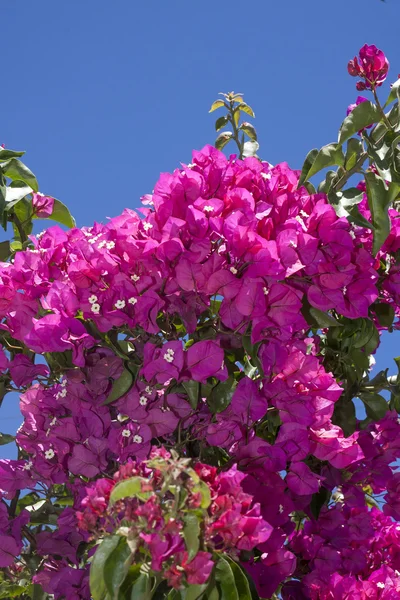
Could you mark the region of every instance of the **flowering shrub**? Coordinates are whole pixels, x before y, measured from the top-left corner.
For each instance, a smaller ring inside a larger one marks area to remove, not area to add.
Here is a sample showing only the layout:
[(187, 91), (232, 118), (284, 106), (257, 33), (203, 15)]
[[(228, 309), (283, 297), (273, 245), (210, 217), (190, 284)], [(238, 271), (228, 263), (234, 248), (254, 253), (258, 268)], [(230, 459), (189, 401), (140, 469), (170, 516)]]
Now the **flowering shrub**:
[[(382, 331), (398, 330), (400, 312), (400, 242), (399, 81), (393, 84), (387, 103), (382, 107), (376, 91), (387, 75), (388, 60), (373, 46), (365, 46), (350, 67), (376, 101), (360, 98), (350, 107), (336, 142), (310, 152), (301, 171), (294, 171), (285, 163), (273, 166), (255, 156), (259, 149), (255, 127), (240, 116), (253, 117), (253, 111), (238, 94), (225, 94), (210, 107), (226, 111), (216, 122), (219, 134), (215, 145), (193, 152), (192, 162), (159, 179), (152, 194), (142, 198), (141, 216), (129, 209), (106, 223), (77, 229), (64, 204), (39, 192), (35, 176), (19, 161), (20, 153), (0, 149), (1, 193), (5, 199), (3, 223), (11, 222), (16, 238), (4, 244), (0, 271), (0, 390), (19, 392), (23, 423), (17, 433), (18, 460), (0, 460), (0, 597), (79, 599), (208, 600), (398, 598), (400, 593), (399, 534), (400, 509), (396, 463), (400, 456), (400, 386), (386, 371), (369, 376)], [(52, 218), (71, 229), (54, 226), (36, 236), (30, 235), (34, 218)], [(221, 151), (228, 143), (236, 143), (239, 152), (226, 157)], [(330, 166), (317, 190), (310, 179)], [(356, 401), (365, 409), (356, 414)]]

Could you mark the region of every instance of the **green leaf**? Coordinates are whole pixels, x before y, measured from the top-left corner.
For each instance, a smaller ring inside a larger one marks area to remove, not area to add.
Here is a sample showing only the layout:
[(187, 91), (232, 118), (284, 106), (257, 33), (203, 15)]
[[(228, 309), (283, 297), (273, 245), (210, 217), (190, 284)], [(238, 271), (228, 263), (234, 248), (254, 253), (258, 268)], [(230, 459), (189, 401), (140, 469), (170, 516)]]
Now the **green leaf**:
[(389, 405), (385, 398), (380, 395), (376, 393), (368, 393), (360, 393), (359, 397), (362, 401), (364, 403), (367, 415), (369, 417), (376, 421), (382, 419), (386, 414), (389, 409)]
[(4, 242), (0, 242), (0, 261), (1, 261), (5, 262), (9, 257), (11, 253), (11, 246), (9, 241), (2, 241)]
[(25, 182), (28, 185), (36, 192), (38, 191), (38, 183), (35, 176), (26, 165), (25, 165), (17, 158), (12, 158), (2, 164), (2, 170), (4, 174), (12, 180), (16, 180)]
[(218, 589), (215, 587), (214, 587), (209, 591), (207, 593), (207, 600), (219, 600), (219, 596)]
[(151, 589), (151, 582), (150, 578), (148, 574), (142, 573), (133, 584), (131, 593), (130, 600), (150, 600), (152, 596)]
[[(327, 194), (330, 190), (334, 181), (336, 180), (337, 176), (337, 172), (332, 170), (329, 170), (326, 174), (326, 176), (324, 180), (318, 185), (318, 192), (324, 193)], [(309, 185), (309, 182), (306, 182), (305, 186)], [(311, 192), (314, 193), (316, 192)]]
[(31, 599), (32, 600), (44, 600), (49, 597), (48, 596), (46, 592), (45, 592), (40, 584), (31, 584), (28, 589), (28, 593)]
[(319, 152), (318, 149), (313, 149), (311, 150), (310, 150), (305, 159), (302, 169), (298, 184), (298, 188), (299, 188), (303, 185), (306, 180), (306, 177), (312, 166)]
[(328, 504), (331, 494), (325, 487), (321, 487), (317, 493), (313, 494), (310, 505), (311, 512), (316, 520), (318, 519), (320, 512), (323, 506)]
[(198, 516), (190, 513), (184, 516), (184, 527), (183, 532), (186, 548), (188, 552), (188, 560), (191, 561), (196, 555), (199, 549), (200, 541), (199, 542), (200, 529), (200, 525)]
[(114, 381), (111, 391), (107, 398), (103, 403), (103, 405), (109, 404), (117, 400), (123, 396), (129, 391), (132, 386), (134, 382), (134, 378), (132, 374), (129, 370), (125, 368), (121, 375), (118, 379)]
[(340, 426), (343, 431), (345, 436), (347, 437), (354, 433), (357, 427), (357, 423), (355, 406), (352, 400), (350, 400), (343, 395), (339, 399), (335, 404), (333, 418), (332, 420), (334, 424)]
[(220, 108), (224, 107), (225, 105), (224, 101), (220, 100), (216, 100), (211, 106), (209, 113), (210, 113)]
[(207, 588), (207, 584), (193, 584), (182, 590), (181, 591), (181, 596), (182, 600), (198, 600), (202, 599), (202, 595), (205, 591)]
[(389, 204), (388, 192), (382, 179), (372, 172), (366, 172), (365, 177), (367, 191), (368, 203), (371, 213), (372, 222), (374, 226), (373, 253), (375, 256), (386, 240), (390, 232), (390, 219), (388, 214)]
[(242, 112), (243, 112), (254, 118), (255, 118), (255, 115), (253, 110), (249, 105), (244, 102), (241, 102), (238, 106), (237, 108)]
[(117, 535), (105, 537), (98, 547), (95, 553), (90, 569), (90, 589), (93, 600), (105, 600), (107, 592), (107, 590), (104, 578), (104, 569), (106, 561), (108, 558), (118, 545), (121, 538)]
[(111, 598), (117, 600), (118, 598), (118, 592), (126, 577), (129, 569), (130, 563), (131, 551), (128, 545), (125, 537), (120, 537), (118, 544), (116, 547), (107, 558), (104, 565), (103, 575), (106, 587)]
[[(377, 143), (387, 131), (387, 127), (384, 121), (380, 121), (376, 126), (371, 132), (370, 137), (373, 142)], [(392, 107), (388, 113), (385, 114), (390, 124), (394, 127), (396, 127), (399, 119), (399, 105), (397, 101)]]
[(211, 500), (210, 489), (206, 483), (201, 480), (200, 480), (192, 487), (193, 493), (199, 493), (201, 497), (201, 501), (200, 506), (201, 508), (205, 509), (209, 507), (211, 503)]
[(15, 441), (15, 437), (9, 434), (0, 433), (0, 446), (8, 444), (14, 441)]
[(257, 134), (255, 129), (253, 125), (247, 122), (245, 122), (238, 128), (242, 131), (247, 134), (250, 139), (254, 141), (255, 140), (257, 140)]
[(219, 413), (224, 411), (228, 407), (231, 402), (236, 385), (234, 378), (231, 375), (226, 381), (217, 383), (217, 384), (212, 390), (207, 400), (209, 408), (212, 413)]
[(335, 165), (342, 166), (344, 165), (344, 155), (341, 146), (335, 143), (331, 143), (321, 148), (321, 149), (316, 155), (313, 161), (309, 170), (305, 176), (305, 182), (321, 170), (327, 167)]
[(141, 500), (147, 500), (151, 496), (152, 492), (142, 492), (142, 485), (147, 483), (147, 480), (141, 477), (137, 476), (122, 481), (117, 484), (113, 489), (111, 493), (109, 503), (111, 507), (114, 504), (119, 500), (126, 498), (131, 498), (135, 497)]
[(12, 158), (18, 158), (24, 155), (26, 151), (15, 151), (2, 148), (0, 148), (0, 163), (1, 163), (8, 160)]
[(226, 559), (221, 557), (216, 566), (215, 571), (215, 578), (219, 585), (220, 591), (220, 600), (239, 600), (239, 597), (233, 572), (229, 563)]
[(363, 151), (363, 149), (361, 141), (355, 138), (351, 138), (348, 140), (345, 158), (345, 167), (347, 171), (351, 170), (355, 165), (359, 157)]
[(8, 211), (12, 205), (16, 204), (20, 200), (32, 192), (32, 187), (28, 186), (23, 182), (19, 181), (13, 181), (10, 186), (6, 187), (6, 197), (7, 209)]
[(372, 124), (379, 122), (381, 119), (381, 115), (377, 107), (369, 101), (366, 101), (356, 106), (352, 112), (346, 117), (341, 126), (339, 133), (338, 143), (341, 145), (359, 131)]
[(384, 106), (385, 109), (390, 103), (399, 98), (400, 90), (400, 78), (393, 84), (392, 84), (390, 93), (389, 94), (388, 98)]
[(381, 327), (385, 327), (389, 328), (392, 326), (395, 316), (395, 312), (393, 306), (389, 304), (381, 302), (383, 303), (374, 304), (373, 308), (375, 312)]
[[(48, 216), (45, 220), (52, 220), (65, 226), (69, 228), (72, 228), (76, 226), (76, 223), (69, 210), (63, 203), (56, 199), (54, 199), (54, 203), (53, 210), (52, 214)], [(35, 217), (33, 218), (42, 218), (44, 217)]]
[(225, 126), (228, 122), (228, 118), (226, 116), (222, 116), (218, 118), (215, 124), (215, 128), (217, 132), (218, 131)]
[(222, 150), (230, 140), (232, 138), (233, 134), (232, 132), (222, 132), (217, 138), (215, 142), (215, 146), (218, 150)]
[(5, 600), (19, 597), (27, 591), (27, 586), (23, 586), (10, 583), (5, 581), (0, 584), (0, 598)]
[(319, 327), (323, 328), (332, 327), (342, 327), (342, 324), (340, 323), (333, 317), (328, 313), (322, 311), (314, 307), (310, 307), (309, 311), (311, 315), (315, 320)]
[(200, 386), (199, 382), (193, 381), (184, 381), (186, 382), (182, 382), (182, 386), (183, 386), (187, 394), (189, 400), (190, 406), (194, 409), (196, 409), (198, 404)]
[(228, 563), (233, 573), (239, 600), (252, 600), (252, 596), (248, 580), (244, 572), (238, 563), (234, 562), (227, 554), (224, 558)]

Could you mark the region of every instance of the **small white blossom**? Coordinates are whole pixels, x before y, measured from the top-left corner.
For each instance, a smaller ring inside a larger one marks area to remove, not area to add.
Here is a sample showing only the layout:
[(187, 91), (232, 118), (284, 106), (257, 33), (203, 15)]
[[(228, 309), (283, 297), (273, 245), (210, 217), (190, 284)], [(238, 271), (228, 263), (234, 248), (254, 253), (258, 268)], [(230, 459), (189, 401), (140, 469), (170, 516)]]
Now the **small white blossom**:
[(204, 205), (203, 211), (206, 212), (213, 212), (214, 208), (214, 207), (210, 205), (206, 205), (205, 207)]
[(137, 434), (133, 437), (133, 440), (134, 442), (139, 444), (143, 442), (143, 440), (142, 436), (141, 436)]
[(383, 589), (385, 588), (385, 584), (382, 582), (378, 582), (377, 585), (378, 588)]
[(269, 291), (267, 287), (263, 287), (263, 291), (264, 295), (268, 295), (269, 293)]
[(152, 392), (151, 388), (149, 387), (151, 386), (146, 386), (145, 391), (147, 394), (151, 394)]
[(55, 453), (53, 449), (48, 449), (50, 450), (45, 451), (45, 458), (48, 460), (52, 459), (55, 455)]
[(354, 231), (352, 229), (349, 233), (352, 239), (355, 239), (356, 237), (356, 235)]
[(152, 228), (153, 228), (153, 225), (151, 223), (145, 222), (144, 224), (143, 222), (143, 227), (146, 232)]
[(106, 248), (110, 250), (115, 248), (115, 243), (114, 241), (110, 241), (106, 243)]
[(88, 302), (91, 304), (95, 304), (97, 302), (98, 298), (95, 294), (93, 294), (88, 298)]
[(171, 363), (173, 362), (174, 358), (174, 356), (173, 355), (169, 353), (165, 353), (163, 357), (166, 362)]
[(236, 268), (232, 266), (233, 267), (229, 267), (231, 268), (229, 269), (232, 274), (236, 275), (238, 271), (237, 270)]
[(101, 249), (105, 247), (106, 246), (106, 242), (107, 241), (103, 240), (98, 244), (97, 248), (98, 246), (98, 249)]
[(136, 274), (132, 274), (134, 275), (131, 275), (131, 279), (135, 282), (139, 281), (140, 278), (141, 277)]
[(290, 247), (297, 248), (297, 246), (296, 242), (295, 242), (292, 240), (290, 240), (289, 245)]
[(140, 405), (144, 406), (147, 405), (148, 401), (148, 399), (144, 396), (140, 396), (140, 397), (139, 401)]
[(116, 309), (123, 309), (126, 305), (125, 300), (117, 300), (114, 305)]
[(347, 286), (343, 286), (342, 290), (344, 295), (346, 295), (347, 291)]
[(132, 297), (128, 299), (128, 301), (130, 304), (135, 305), (137, 303), (137, 299), (134, 297)]
[(54, 426), (57, 422), (57, 417), (54, 417), (50, 423), (50, 426)]
[(33, 466), (33, 462), (31, 461), (27, 461), (23, 467), (23, 470), (30, 470)]
[(131, 431), (128, 429), (124, 429), (122, 432), (122, 436), (127, 438), (131, 436)]
[(195, 163), (190, 163), (186, 166), (189, 168), (190, 168), (190, 169), (195, 167), (196, 166)]
[(68, 383), (67, 379), (63, 379), (60, 384), (62, 387), (66, 387)]
[(305, 218), (308, 218), (309, 216), (310, 215), (303, 210), (300, 210), (300, 215)]
[(282, 514), (284, 510), (284, 508), (282, 504), (280, 504), (279, 507), (279, 513)]
[(296, 221), (300, 224), (304, 231), (308, 230), (307, 229), (306, 225), (305, 225), (304, 221), (300, 215), (297, 215), (295, 218)]
[(261, 176), (266, 180), (270, 180), (272, 176), (271, 177), (271, 173), (263, 173), (265, 172), (261, 173)]
[(99, 314), (100, 310), (100, 305), (97, 303), (91, 305), (91, 311), (95, 314)]

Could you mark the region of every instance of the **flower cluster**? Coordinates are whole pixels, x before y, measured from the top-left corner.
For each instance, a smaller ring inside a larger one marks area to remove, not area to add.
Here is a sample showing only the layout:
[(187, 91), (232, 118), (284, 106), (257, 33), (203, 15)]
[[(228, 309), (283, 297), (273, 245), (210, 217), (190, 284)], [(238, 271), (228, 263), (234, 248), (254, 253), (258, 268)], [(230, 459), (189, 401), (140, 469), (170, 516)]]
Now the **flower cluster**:
[(389, 67), (389, 63), (383, 51), (379, 50), (374, 44), (370, 46), (366, 44), (360, 49), (359, 56), (349, 61), (348, 66), (348, 71), (351, 76), (355, 77), (359, 77), (365, 81), (358, 81), (356, 86), (359, 91), (370, 89), (381, 86), (386, 79)]
[[(260, 515), (260, 505), (253, 502), (253, 496), (244, 492), (242, 483), (249, 478), (234, 467), (218, 474), (217, 469), (197, 462), (193, 470), (189, 466), (190, 460), (173, 458), (161, 447), (152, 451), (150, 459), (141, 463), (129, 462), (121, 466), (113, 480), (99, 479), (91, 486), (86, 489), (87, 495), (82, 501), (83, 511), (77, 513), (79, 528), (100, 537), (102, 532), (117, 531), (118, 535), (125, 537), (132, 554), (132, 561), (140, 564), (150, 558), (149, 568), (156, 574), (160, 572), (170, 587), (179, 588), (184, 584), (203, 584), (207, 582), (214, 566), (215, 558), (223, 552), (239, 553), (243, 550), (249, 551), (266, 541), (271, 536), (272, 528)], [(201, 531), (201, 547), (199, 537)]]
[[(160, 177), (152, 194), (142, 198), (142, 216), (128, 209), (105, 224), (66, 231), (54, 226), (35, 237), (9, 263), (0, 263), (0, 383), (7, 389), (19, 390), (23, 423), (17, 432), (18, 460), (0, 460), (1, 527), (0, 560), (5, 568), (28, 551), (35, 555), (35, 581), (57, 600), (66, 595), (72, 600), (89, 599), (88, 564), (93, 558), (93, 542), (113, 534), (125, 541), (130, 556), (172, 586), (205, 585), (221, 554), (247, 569), (262, 597), (270, 597), (281, 586), (283, 599), (394, 598), (399, 586), (396, 523), (400, 519), (399, 476), (395, 468), (400, 452), (395, 390), (390, 405), (368, 385), (368, 371), (382, 331), (399, 328), (400, 306), (400, 212), (390, 207), (387, 220), (389, 234), (376, 253), (376, 230), (365, 183), (352, 190), (358, 202), (356, 218), (349, 219), (329, 203), (327, 195), (299, 182), (301, 174), (284, 163), (273, 166), (255, 157), (239, 158), (208, 146), (193, 153), (192, 162)], [(365, 46), (349, 68), (372, 91), (386, 78), (388, 62), (377, 48)], [(34, 193), (32, 203), (38, 217), (51, 215), (57, 200)], [(357, 420), (352, 399), (360, 396), (366, 408), (366, 419)], [(384, 510), (369, 509), (371, 496), (380, 498)], [(15, 510), (20, 490), (29, 492), (19, 511)], [(357, 111), (367, 104), (364, 98), (357, 99)], [(371, 167), (365, 179), (377, 176)]]

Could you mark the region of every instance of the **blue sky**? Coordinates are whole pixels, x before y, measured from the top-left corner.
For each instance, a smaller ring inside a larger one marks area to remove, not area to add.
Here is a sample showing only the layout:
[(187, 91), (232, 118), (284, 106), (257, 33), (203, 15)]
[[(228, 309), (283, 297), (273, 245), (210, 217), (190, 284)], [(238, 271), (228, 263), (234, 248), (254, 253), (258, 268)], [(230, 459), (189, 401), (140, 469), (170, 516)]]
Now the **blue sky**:
[[(1, 0), (2, 91), (1, 96), (0, 141), (10, 148), (27, 150), (26, 162), (38, 177), (41, 191), (66, 202), (81, 226), (138, 206), (140, 196), (151, 191), (160, 172), (173, 170), (181, 162), (190, 162), (191, 151), (215, 140), (213, 115), (207, 114), (210, 105), (220, 91), (241, 91), (255, 110), (261, 157), (274, 164), (286, 160), (292, 168), (300, 168), (308, 150), (334, 141), (348, 105), (356, 98), (355, 80), (347, 75), (346, 64), (365, 42), (383, 48), (391, 63), (391, 81), (400, 73), (400, 56), (398, 45), (399, 0), (263, 0), (219, 2), (205, 0), (196, 3), (179, 0), (67, 0)], [(0, 430), (12, 433), (19, 421), (17, 399), (11, 395), (3, 405)], [(392, 357), (400, 354), (394, 336), (387, 336), (378, 356), (378, 366), (392, 365)], [(10, 452), (10, 447), (0, 447), (3, 455)]]

